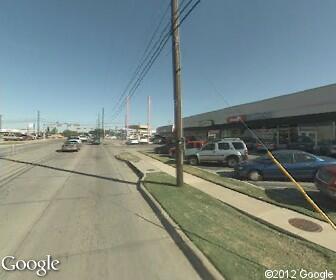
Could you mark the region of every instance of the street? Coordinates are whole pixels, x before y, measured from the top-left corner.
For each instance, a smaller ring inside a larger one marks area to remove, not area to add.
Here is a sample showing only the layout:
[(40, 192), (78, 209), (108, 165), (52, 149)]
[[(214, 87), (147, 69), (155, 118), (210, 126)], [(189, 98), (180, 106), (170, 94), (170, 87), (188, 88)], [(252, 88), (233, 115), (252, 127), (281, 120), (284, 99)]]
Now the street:
[[(12, 256), (23, 259), (42, 260), (47, 254), (60, 261), (59, 271), (50, 271), (46, 279), (198, 279), (199, 277), (192, 266), (166, 231), (138, 191), (136, 186), (137, 178), (126, 164), (115, 159), (113, 155), (120, 149), (112, 144), (92, 145), (83, 145), (79, 153), (65, 153), (57, 152), (63, 141), (52, 141), (44, 143), (26, 146), (25, 151), (15, 155), (0, 158), (1, 170), (12, 170), (23, 167), (27, 168), (0, 184), (0, 221), (1, 225), (0, 242), (0, 256)], [(30, 271), (6, 272), (2, 269), (0, 279), (37, 279), (36, 273)], [(27, 164), (41, 160), (40, 165)]]

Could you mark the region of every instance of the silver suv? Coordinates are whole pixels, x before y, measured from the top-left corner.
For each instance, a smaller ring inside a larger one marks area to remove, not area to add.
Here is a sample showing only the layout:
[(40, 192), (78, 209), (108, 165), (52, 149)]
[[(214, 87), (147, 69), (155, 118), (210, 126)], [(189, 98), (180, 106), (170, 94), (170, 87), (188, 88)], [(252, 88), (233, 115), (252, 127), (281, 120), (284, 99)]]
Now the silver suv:
[(192, 155), (189, 155), (187, 159), (191, 165), (195, 165), (199, 164), (203, 162), (215, 162), (226, 163), (230, 167), (235, 167), (240, 161), (248, 159), (248, 151), (245, 143), (239, 138), (226, 138), (221, 140), (209, 143), (203, 146), (202, 148)]

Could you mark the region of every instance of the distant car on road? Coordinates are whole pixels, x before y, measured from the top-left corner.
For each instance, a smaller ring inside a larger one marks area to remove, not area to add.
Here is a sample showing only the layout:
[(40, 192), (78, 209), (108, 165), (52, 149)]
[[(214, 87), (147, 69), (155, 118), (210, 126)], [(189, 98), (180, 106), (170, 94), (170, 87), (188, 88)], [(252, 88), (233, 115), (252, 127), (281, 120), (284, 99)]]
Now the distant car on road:
[[(273, 152), (273, 154), (277, 160), (283, 164), (284, 166), (295, 179), (302, 180), (314, 180), (316, 173), (321, 167), (329, 165), (336, 165), (336, 160), (332, 158), (320, 157), (303, 151), (295, 150), (278, 150)], [(254, 181), (257, 181), (265, 179), (271, 180), (278, 179), (284, 179), (285, 176), (267, 155), (265, 155), (253, 160), (242, 162), (236, 166), (235, 171), (236, 176), (241, 179), (246, 179)]]
[(320, 168), (316, 175), (315, 182), (316, 187), (324, 194), (334, 199), (336, 199), (336, 166), (332, 165), (331, 166), (327, 166)]
[(230, 167), (234, 167), (240, 162), (248, 158), (248, 152), (247, 148), (245, 144), (241, 139), (237, 138), (227, 138), (211, 143), (205, 145), (198, 151), (194, 154), (187, 157), (186, 158), (191, 165), (195, 165), (199, 164), (203, 162), (215, 162), (226, 163)]
[(128, 139), (126, 142), (127, 145), (135, 145), (139, 144), (139, 140), (137, 139)]
[(70, 141), (75, 141), (79, 144), (82, 144), (82, 141), (79, 136), (70, 136), (69, 138), (68, 136), (68, 141), (72, 140)]
[(76, 142), (70, 141), (65, 142), (62, 146), (62, 149), (60, 149), (64, 152), (78, 152), (79, 150), (78, 143)]
[(88, 137), (85, 135), (79, 135), (79, 137), (78, 137), (81, 141), (82, 142), (87, 142), (88, 141)]
[(65, 143), (73, 144), (77, 146), (78, 150), (80, 150), (81, 146), (81, 142), (77, 142), (79, 141), (76, 139), (68, 139)]

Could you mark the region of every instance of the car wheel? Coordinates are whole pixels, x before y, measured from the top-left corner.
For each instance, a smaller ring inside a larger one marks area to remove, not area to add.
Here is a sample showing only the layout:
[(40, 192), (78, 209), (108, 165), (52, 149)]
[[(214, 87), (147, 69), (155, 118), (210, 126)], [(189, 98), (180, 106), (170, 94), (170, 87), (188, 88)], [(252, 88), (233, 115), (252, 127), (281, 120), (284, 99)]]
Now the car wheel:
[(190, 157), (189, 160), (189, 164), (192, 165), (198, 165), (198, 158), (196, 157)]
[(233, 156), (232, 156), (228, 158), (227, 161), (227, 165), (232, 168), (236, 166), (237, 165), (239, 161), (238, 158), (237, 158)]
[(260, 171), (256, 170), (252, 171), (250, 171), (248, 175), (248, 179), (252, 181), (261, 181), (263, 179), (261, 174)]

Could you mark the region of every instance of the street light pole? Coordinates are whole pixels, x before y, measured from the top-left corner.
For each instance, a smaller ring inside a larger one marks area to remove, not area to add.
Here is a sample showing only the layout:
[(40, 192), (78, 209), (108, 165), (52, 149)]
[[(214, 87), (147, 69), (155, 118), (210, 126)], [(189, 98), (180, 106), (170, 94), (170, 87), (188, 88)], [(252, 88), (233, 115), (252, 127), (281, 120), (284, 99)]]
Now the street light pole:
[(171, 0), (171, 14), (172, 46), (173, 71), (174, 89), (174, 102), (175, 128), (176, 152), (176, 185), (182, 188), (183, 184), (183, 151), (184, 147), (183, 134), (182, 117), (181, 86), (180, 73), (181, 75), (180, 54), (180, 47), (179, 24), (179, 5), (178, 0)]

